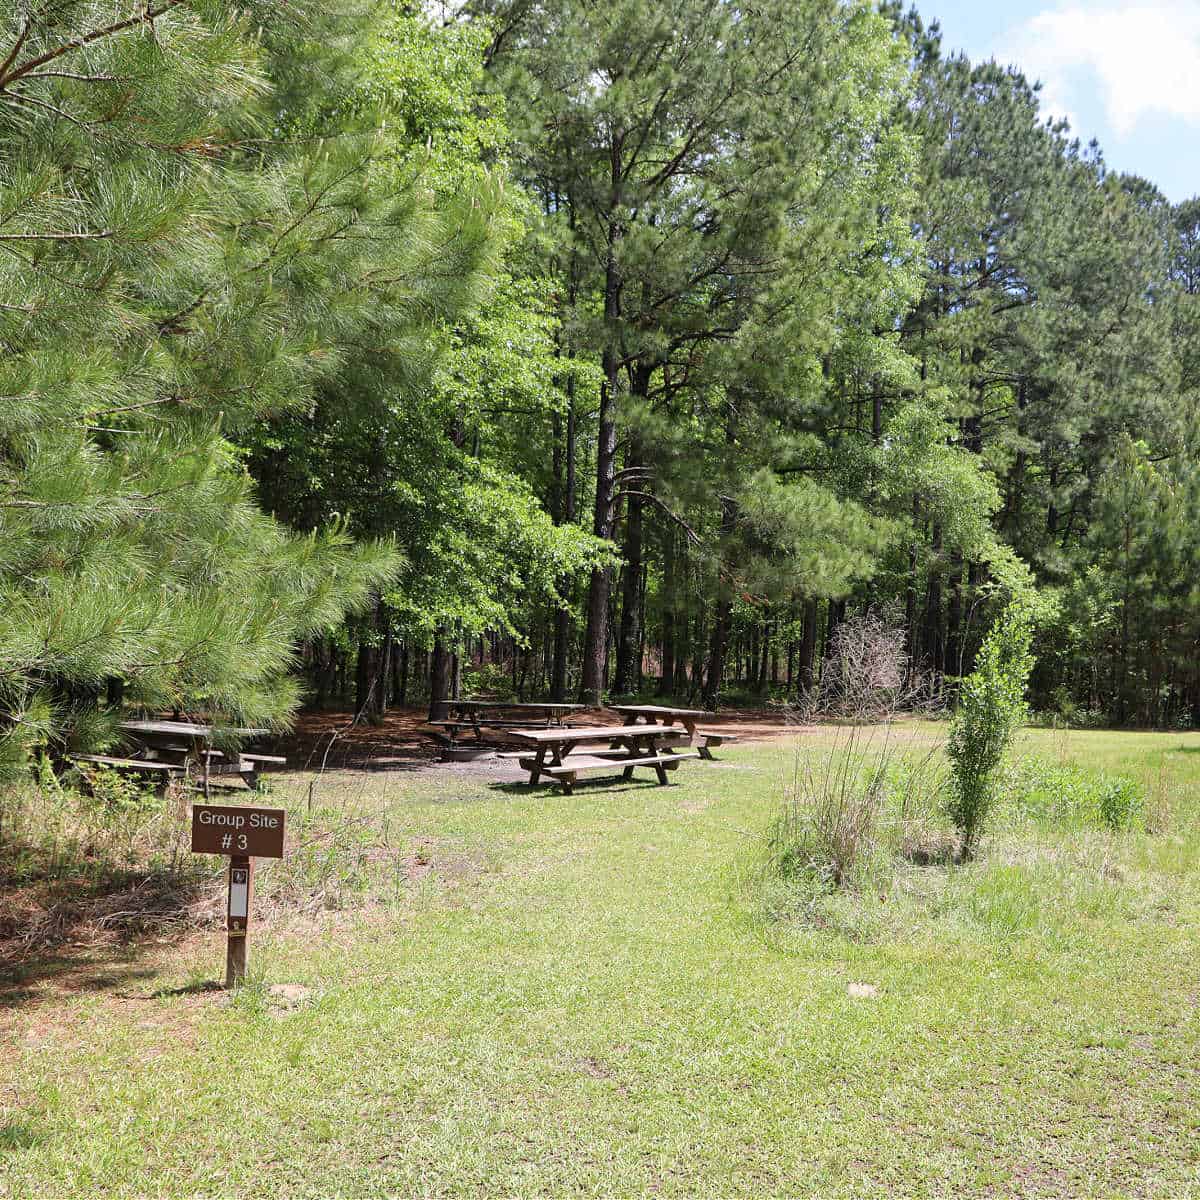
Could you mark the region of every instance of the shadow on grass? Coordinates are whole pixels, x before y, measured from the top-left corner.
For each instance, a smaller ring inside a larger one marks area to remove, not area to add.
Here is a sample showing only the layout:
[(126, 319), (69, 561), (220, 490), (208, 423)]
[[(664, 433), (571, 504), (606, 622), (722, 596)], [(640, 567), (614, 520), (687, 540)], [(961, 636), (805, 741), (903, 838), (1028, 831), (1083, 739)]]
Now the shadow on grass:
[(103, 992), (154, 976), (156, 969), (137, 963), (150, 936), (160, 945), (165, 935), (182, 937), (193, 928), (197, 911), (211, 890), (211, 876), (199, 871), (115, 869), (98, 863), (39, 857), (26, 846), (16, 854), (0, 851), (0, 1010), (38, 1001), (49, 983), (55, 991)]
[(227, 990), (224, 984), (215, 980), (206, 980), (170, 988), (161, 988), (144, 995), (140, 994), (123, 996), (123, 998), (156, 1000), (214, 993), (223, 993)]
[(76, 993), (115, 991), (118, 987), (153, 977), (156, 973), (156, 968), (136, 966), (136, 951), (131, 958), (127, 950), (125, 962), (95, 956), (60, 954), (35, 954), (18, 963), (4, 965), (0, 970), (0, 1010), (16, 1008), (45, 999), (44, 984), (51, 983), (59, 990)]
[(961, 865), (960, 843), (958, 837), (945, 832), (939, 831), (930, 833), (919, 839), (901, 848), (899, 858), (917, 867), (944, 867)]
[[(617, 776), (598, 776), (579, 780), (573, 785), (572, 794), (578, 794), (583, 791), (600, 791), (612, 793), (637, 792), (663, 787), (654, 779), (637, 779), (626, 781)], [(488, 785), (489, 790), (496, 791), (511, 795), (526, 797), (542, 792), (548, 795), (563, 795), (561, 787), (555, 782), (543, 781), (531, 785), (527, 780), (496, 782)], [(666, 786), (674, 786), (673, 781)]]

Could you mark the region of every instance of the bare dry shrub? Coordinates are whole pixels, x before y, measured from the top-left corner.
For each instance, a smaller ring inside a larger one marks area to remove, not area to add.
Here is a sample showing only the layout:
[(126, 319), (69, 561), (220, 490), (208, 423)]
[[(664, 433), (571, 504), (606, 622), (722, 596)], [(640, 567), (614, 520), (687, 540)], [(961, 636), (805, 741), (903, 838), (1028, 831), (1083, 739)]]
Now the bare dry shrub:
[(929, 711), (932, 706), (930, 682), (925, 674), (915, 669), (907, 650), (905, 629), (892, 615), (873, 610), (847, 618), (834, 633), (817, 685), (792, 708), (794, 717), (804, 722), (823, 717), (848, 720), (858, 723), (889, 722), (901, 713)]

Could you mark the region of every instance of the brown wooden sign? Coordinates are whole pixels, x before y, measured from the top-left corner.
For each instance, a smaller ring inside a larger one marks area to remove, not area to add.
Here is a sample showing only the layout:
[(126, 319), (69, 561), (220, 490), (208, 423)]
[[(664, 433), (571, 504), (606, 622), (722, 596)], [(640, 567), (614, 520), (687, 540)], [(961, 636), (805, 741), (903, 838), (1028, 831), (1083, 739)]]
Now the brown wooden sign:
[(285, 810), (249, 807), (194, 804), (192, 816), (192, 852), (199, 853), (280, 858), (284, 851)]

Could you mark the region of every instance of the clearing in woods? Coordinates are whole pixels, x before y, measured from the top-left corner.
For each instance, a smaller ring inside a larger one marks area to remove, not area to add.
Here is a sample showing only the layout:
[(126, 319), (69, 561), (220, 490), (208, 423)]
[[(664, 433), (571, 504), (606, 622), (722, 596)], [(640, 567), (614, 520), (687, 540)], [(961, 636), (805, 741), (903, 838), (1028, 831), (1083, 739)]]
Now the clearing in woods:
[[(232, 1001), (204, 986), (219, 975), (224, 937), (218, 928), (146, 947), (126, 961), (64, 949), (58, 969), (30, 967), (0, 991), (0, 1195), (477, 1193), (740, 1194), (1184, 1195), (1197, 1189), (1200, 1058), (1197, 823), (1200, 735), (1030, 732), (1022, 749), (1139, 778), (1154, 810), (1155, 833), (1064, 830), (1007, 818), (970, 868), (900, 866), (879, 896), (862, 897), (824, 927), (766, 917), (751, 871), (756, 844), (793, 773), (795, 738), (743, 743), (709, 767), (682, 767), (672, 784), (584, 785), (568, 800), (556, 788), (507, 786), (495, 769), (454, 768), (327, 775), (314, 795), (328, 830), (303, 832), (310, 776), (279, 777), (269, 803), (287, 805), (301, 849), (264, 870), (263, 924), (254, 933), (251, 984)], [(910, 740), (936, 742), (939, 726), (911, 726)]]

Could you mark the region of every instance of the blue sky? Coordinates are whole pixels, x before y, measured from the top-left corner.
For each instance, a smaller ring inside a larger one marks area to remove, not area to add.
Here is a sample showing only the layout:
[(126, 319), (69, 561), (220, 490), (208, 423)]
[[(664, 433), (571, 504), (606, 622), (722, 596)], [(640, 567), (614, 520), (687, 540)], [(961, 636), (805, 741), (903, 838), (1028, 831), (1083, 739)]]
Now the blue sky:
[(1018, 65), (1028, 77), (1042, 81), (1045, 107), (1066, 117), (1084, 142), (1096, 137), (1111, 168), (1137, 173), (1153, 181), (1174, 203), (1200, 194), (1200, 0), (915, 0), (926, 22), (940, 20), (945, 48), (964, 50), (974, 59), (992, 58)]

